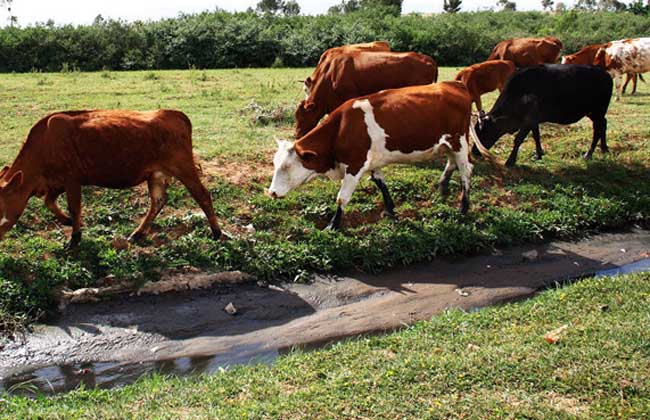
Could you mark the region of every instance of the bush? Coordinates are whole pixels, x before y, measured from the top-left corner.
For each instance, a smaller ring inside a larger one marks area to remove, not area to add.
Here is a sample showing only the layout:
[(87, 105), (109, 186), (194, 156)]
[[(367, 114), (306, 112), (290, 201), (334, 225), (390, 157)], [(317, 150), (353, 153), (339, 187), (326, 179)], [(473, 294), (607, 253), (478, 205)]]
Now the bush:
[(253, 13), (206, 12), (153, 22), (133, 22), (98, 19), (91, 25), (82, 26), (41, 24), (24, 28), (8, 27), (0, 30), (0, 72), (59, 71), (65, 68), (85, 71), (112, 70), (139, 70), (203, 68), (227, 68), (283, 66), (295, 67), (314, 66), (325, 49), (343, 44), (379, 40), (388, 40), (396, 51), (412, 50), (431, 55), (443, 66), (463, 66), (486, 59), (497, 42), (512, 37), (554, 35), (563, 41), (566, 52), (575, 52), (584, 45), (647, 34), (650, 29), (650, 17), (626, 13), (592, 12), (572, 10), (561, 14), (534, 12), (476, 12), (422, 16), (418, 15), (396, 16), (363, 11), (347, 15), (295, 16), (260, 15)]

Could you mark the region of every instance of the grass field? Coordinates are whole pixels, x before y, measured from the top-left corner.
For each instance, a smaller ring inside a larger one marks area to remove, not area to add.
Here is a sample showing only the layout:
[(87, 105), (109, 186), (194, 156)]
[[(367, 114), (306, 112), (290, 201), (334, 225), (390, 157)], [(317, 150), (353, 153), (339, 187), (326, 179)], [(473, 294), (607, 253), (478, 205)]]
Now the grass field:
[[(8, 419), (235, 419), (390, 419), (628, 419), (645, 420), (650, 418), (650, 339), (647, 328), (650, 323), (650, 274), (585, 280), (566, 287), (547, 291), (527, 301), (468, 313), (454, 310), (390, 335), (355, 340), (325, 349), (306, 353), (296, 352), (280, 359), (271, 366), (263, 365), (237, 367), (209, 376), (182, 378), (152, 376), (119, 390), (81, 390), (55, 397), (32, 398), (0, 396), (0, 417)], [(569, 327), (558, 343), (549, 345), (543, 338), (545, 333), (565, 324)]]
[[(0, 165), (11, 163), (30, 127), (40, 118), (56, 110), (88, 108), (123, 108), (134, 109), (177, 108), (188, 114), (194, 124), (194, 143), (221, 222), (236, 238), (227, 242), (212, 242), (203, 215), (184, 189), (177, 185), (171, 189), (169, 203), (155, 223), (152, 239), (126, 250), (114, 244), (133, 230), (149, 206), (145, 189), (114, 191), (87, 188), (84, 192), (84, 239), (78, 252), (69, 253), (62, 249), (70, 230), (57, 225), (39, 200), (34, 199), (19, 223), (0, 246), (0, 318), (5, 329), (41, 317), (53, 307), (52, 290), (63, 284), (73, 288), (88, 286), (109, 275), (136, 281), (157, 278), (162, 270), (196, 268), (214, 271), (240, 269), (264, 279), (306, 280), (311, 272), (355, 268), (374, 272), (447, 254), (468, 254), (494, 247), (561, 237), (573, 237), (597, 230), (615, 228), (650, 221), (650, 129), (647, 124), (650, 113), (650, 88), (641, 83), (639, 95), (610, 106), (608, 140), (612, 153), (604, 157), (597, 153), (591, 162), (580, 159), (591, 138), (591, 126), (585, 121), (570, 127), (543, 126), (541, 139), (547, 154), (542, 162), (532, 161), (533, 142), (529, 139), (520, 153), (519, 168), (509, 171), (502, 186), (494, 180), (494, 170), (488, 163), (478, 162), (473, 179), (472, 209), (467, 217), (460, 217), (455, 196), (444, 203), (434, 189), (444, 162), (387, 168), (385, 174), (397, 206), (398, 222), (381, 219), (381, 195), (369, 181), (361, 183), (346, 213), (343, 232), (321, 232), (334, 210), (337, 185), (329, 181), (316, 181), (278, 202), (262, 195), (271, 178), (275, 137), (291, 138), (293, 109), (303, 95), (299, 81), (309, 74), (309, 69), (244, 69), (240, 70), (18, 74), (0, 75)], [(503, 162), (513, 143), (508, 135), (494, 149)], [(457, 69), (441, 69), (441, 80), (451, 80)], [(460, 191), (456, 173), (451, 191)], [(488, 108), (497, 95), (492, 94), (484, 102)]]

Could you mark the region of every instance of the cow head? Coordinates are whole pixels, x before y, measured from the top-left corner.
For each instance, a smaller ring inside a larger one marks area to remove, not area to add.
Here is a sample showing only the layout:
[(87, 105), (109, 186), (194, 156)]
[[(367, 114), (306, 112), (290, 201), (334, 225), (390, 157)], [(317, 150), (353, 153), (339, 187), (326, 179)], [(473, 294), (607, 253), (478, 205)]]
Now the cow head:
[[(476, 124), (475, 125), (475, 131), (481, 143), (489, 150), (503, 134), (499, 129), (494, 119), (490, 115), (486, 115), (484, 111), (481, 111), (480, 115)], [(479, 156), (481, 155), (477, 147), (475, 145), (472, 151), (475, 156)]]
[(576, 58), (576, 57), (572, 55), (568, 55), (566, 56), (562, 56), (561, 60), (561, 64), (573, 64)]
[(296, 124), (295, 135), (296, 138), (301, 138), (317, 125), (323, 114), (322, 110), (316, 104), (316, 103), (310, 100), (302, 100), (300, 103), (295, 113)]
[(295, 144), (291, 142), (282, 140), (278, 140), (278, 149), (274, 157), (274, 173), (272, 181), (267, 193), (272, 198), (282, 198), (291, 191), (316, 176), (317, 172), (313, 169), (309, 169), (304, 165), (316, 157), (316, 153), (312, 151), (296, 148)]
[(4, 236), (14, 225), (24, 210), (27, 201), (21, 188), (23, 185), (23, 171), (18, 171), (10, 175), (9, 167), (5, 167), (0, 173), (0, 241)]

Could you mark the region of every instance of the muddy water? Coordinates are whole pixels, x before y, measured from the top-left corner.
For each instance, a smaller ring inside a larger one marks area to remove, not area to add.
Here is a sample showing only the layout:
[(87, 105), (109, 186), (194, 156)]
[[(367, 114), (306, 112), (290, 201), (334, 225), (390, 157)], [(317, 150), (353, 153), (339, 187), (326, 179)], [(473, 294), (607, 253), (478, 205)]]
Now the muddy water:
[[(525, 297), (548, 285), (591, 274), (613, 275), (633, 271), (650, 270), (650, 232), (637, 230), (620, 234), (603, 234), (575, 243), (562, 242), (510, 249), (472, 258), (445, 260), (404, 268), (377, 276), (355, 273), (343, 276), (318, 278), (313, 284), (263, 287), (252, 285), (217, 287), (211, 290), (172, 294), (163, 296), (141, 296), (93, 304), (73, 305), (54, 324), (37, 326), (34, 331), (17, 341), (0, 341), (0, 388), (14, 393), (29, 393), (37, 390), (47, 393), (64, 392), (83, 384), (88, 387), (113, 387), (131, 383), (148, 372), (181, 375), (214, 372), (232, 365), (246, 363), (270, 363), (287, 348), (310, 347), (352, 336), (387, 331), (430, 317), (449, 307), (457, 307), (469, 310)], [(231, 302), (237, 309), (236, 315), (229, 315), (223, 310)]]

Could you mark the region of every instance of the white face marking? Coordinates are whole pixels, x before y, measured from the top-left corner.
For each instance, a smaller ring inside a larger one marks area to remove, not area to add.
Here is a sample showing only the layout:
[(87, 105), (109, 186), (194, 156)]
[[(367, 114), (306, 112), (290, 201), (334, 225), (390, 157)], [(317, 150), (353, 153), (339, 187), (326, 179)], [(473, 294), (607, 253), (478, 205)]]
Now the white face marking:
[(293, 143), (286, 141), (278, 141), (278, 149), (274, 157), (274, 175), (268, 191), (278, 197), (283, 197), (289, 192), (317, 175), (315, 171), (305, 168), (295, 150)]
[(563, 56), (561, 59), (561, 64), (566, 64), (566, 56)]

